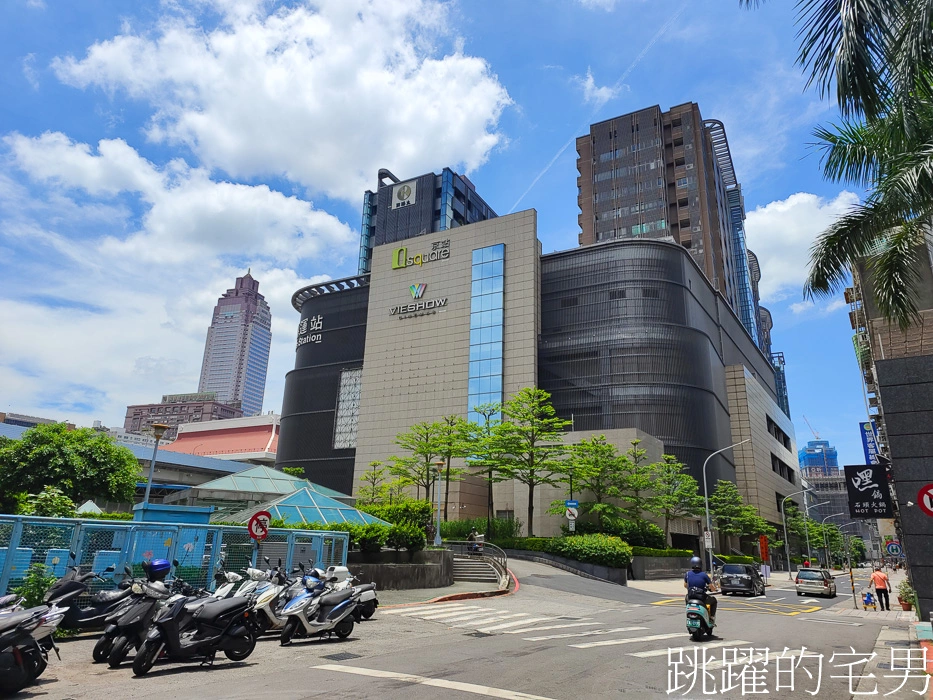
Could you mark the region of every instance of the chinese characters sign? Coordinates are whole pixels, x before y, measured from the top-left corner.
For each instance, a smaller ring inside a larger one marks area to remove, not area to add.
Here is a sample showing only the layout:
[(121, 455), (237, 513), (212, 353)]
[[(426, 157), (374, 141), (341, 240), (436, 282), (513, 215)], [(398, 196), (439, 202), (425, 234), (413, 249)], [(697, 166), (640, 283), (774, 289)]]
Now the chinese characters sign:
[(323, 317), (319, 315), (311, 317), (301, 319), (298, 329), (298, 333), (296, 349), (308, 343), (320, 343), (323, 335), (319, 332), (323, 329)]
[(860, 422), (860, 430), (866, 462), (869, 464), (879, 464), (877, 440), (873, 422)]
[(392, 197), (392, 209), (397, 209), (413, 205), (416, 201), (417, 189), (417, 180), (407, 181), (393, 186)]
[(850, 514), (850, 518), (857, 519), (891, 518), (893, 515), (885, 469), (882, 465), (874, 464), (870, 465), (846, 465), (844, 469)]

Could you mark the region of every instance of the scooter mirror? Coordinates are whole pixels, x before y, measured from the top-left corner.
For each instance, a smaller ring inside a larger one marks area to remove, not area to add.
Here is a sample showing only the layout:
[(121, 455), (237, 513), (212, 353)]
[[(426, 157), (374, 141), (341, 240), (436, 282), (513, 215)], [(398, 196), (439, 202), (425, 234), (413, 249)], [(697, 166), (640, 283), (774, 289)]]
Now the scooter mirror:
[(76, 553), (72, 551), (69, 552), (70, 557), (72, 560), (76, 560)]
[(177, 568), (180, 566), (180, 565), (177, 559), (173, 559), (172, 562), (173, 566)]
[(267, 565), (271, 566), (270, 558), (267, 556), (262, 557), (267, 564)]
[(130, 565), (125, 565), (124, 568), (124, 572), (125, 572), (127, 576), (132, 576), (132, 569), (128, 566)]
[(115, 570), (115, 565), (111, 564), (112, 565), (107, 566), (104, 571), (110, 573), (114, 572)]
[(303, 562), (299, 562), (299, 567), (302, 572), (306, 571), (305, 570), (305, 567)]
[(278, 560), (278, 565), (281, 569), (282, 564), (282, 560), (280, 557)]

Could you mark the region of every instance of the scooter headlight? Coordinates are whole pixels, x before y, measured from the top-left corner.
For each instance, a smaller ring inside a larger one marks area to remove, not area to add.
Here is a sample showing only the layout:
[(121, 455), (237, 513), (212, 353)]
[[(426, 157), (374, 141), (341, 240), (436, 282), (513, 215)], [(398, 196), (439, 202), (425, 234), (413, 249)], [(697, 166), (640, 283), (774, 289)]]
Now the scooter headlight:
[(143, 589), (140, 583), (133, 583), (131, 587), (131, 590), (133, 594), (140, 595), (143, 593)]

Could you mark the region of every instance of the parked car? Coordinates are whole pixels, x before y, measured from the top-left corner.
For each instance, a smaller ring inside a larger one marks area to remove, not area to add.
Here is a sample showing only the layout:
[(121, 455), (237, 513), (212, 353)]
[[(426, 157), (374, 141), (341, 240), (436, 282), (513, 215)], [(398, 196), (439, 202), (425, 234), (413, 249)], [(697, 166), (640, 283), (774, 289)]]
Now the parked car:
[(832, 598), (836, 597), (837, 593), (837, 587), (834, 578), (828, 569), (805, 568), (798, 570), (795, 581), (795, 585), (798, 596), (809, 595), (815, 595)]
[(759, 572), (752, 564), (724, 564), (720, 573), (720, 582), (721, 590), (724, 594), (733, 593), (741, 593), (756, 596), (765, 594), (766, 585)]

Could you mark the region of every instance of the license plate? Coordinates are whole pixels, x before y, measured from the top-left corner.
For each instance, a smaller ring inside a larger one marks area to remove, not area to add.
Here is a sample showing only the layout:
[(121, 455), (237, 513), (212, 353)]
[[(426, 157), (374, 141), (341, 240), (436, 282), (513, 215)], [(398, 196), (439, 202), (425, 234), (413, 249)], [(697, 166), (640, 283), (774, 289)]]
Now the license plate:
[(701, 624), (700, 620), (689, 619), (688, 621), (687, 619), (687, 627), (690, 628), (700, 628)]

